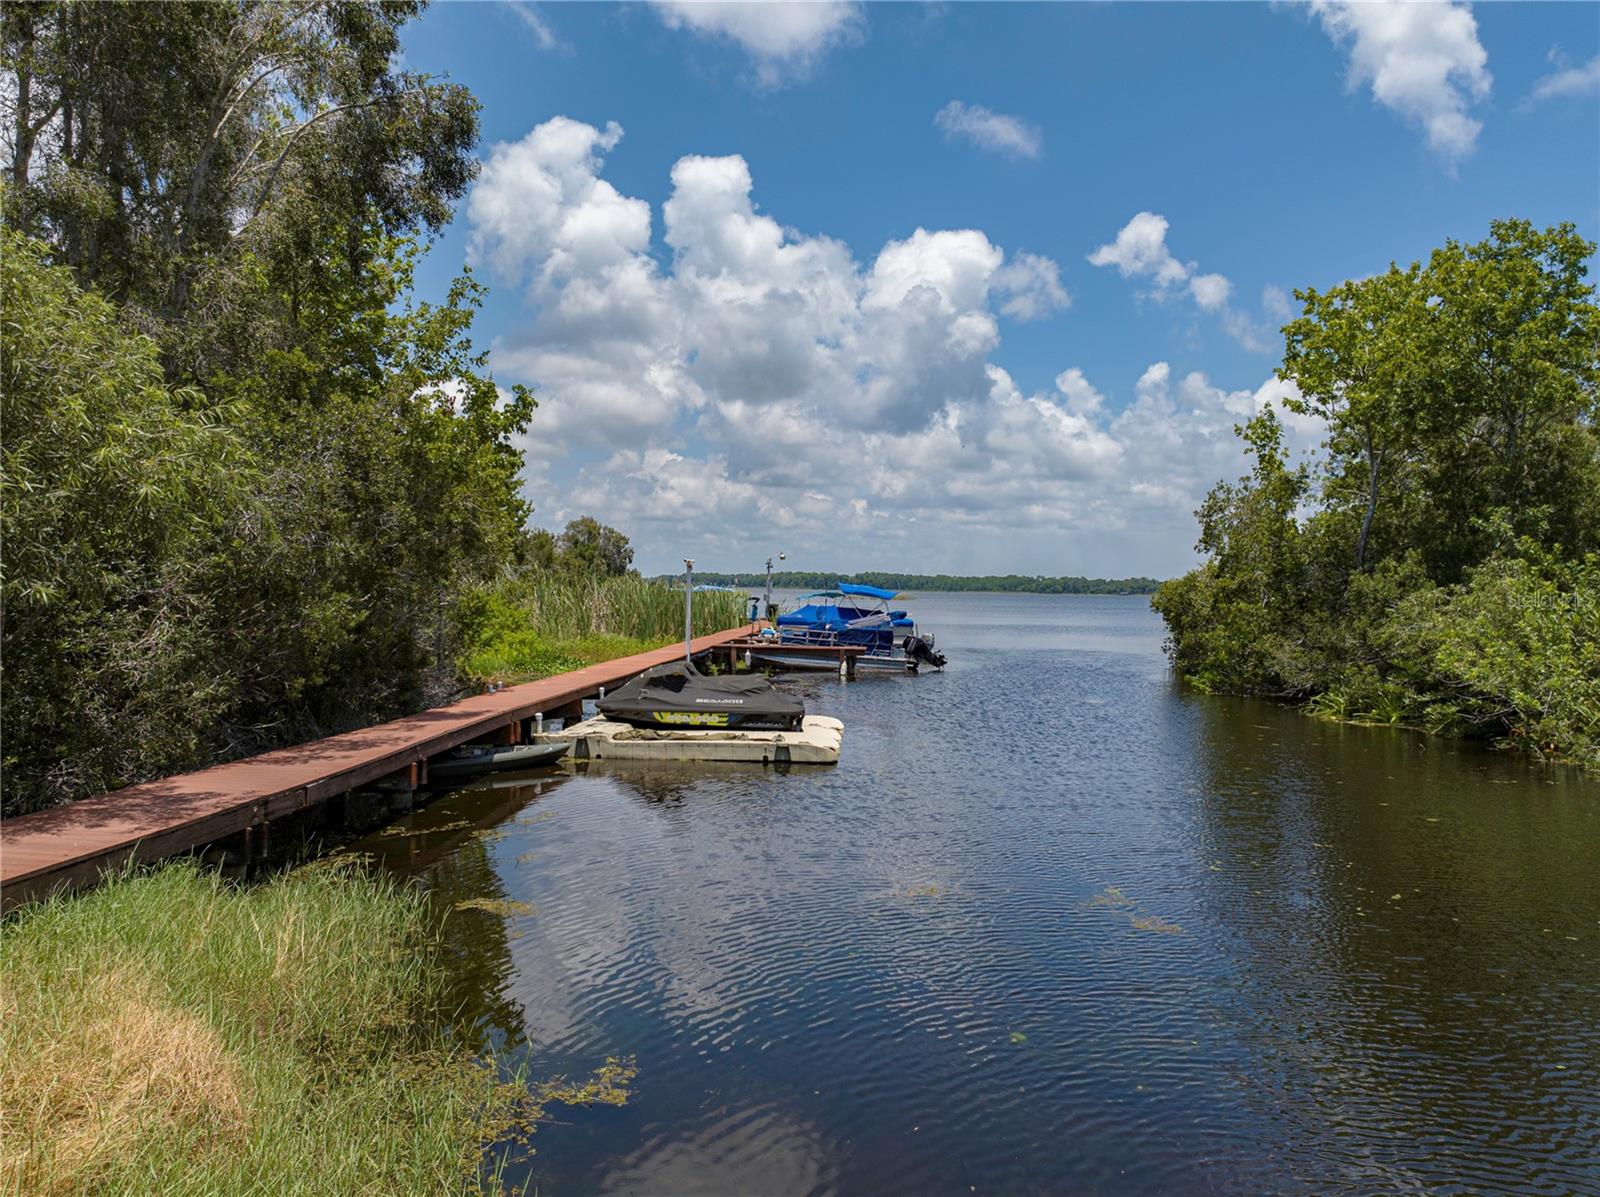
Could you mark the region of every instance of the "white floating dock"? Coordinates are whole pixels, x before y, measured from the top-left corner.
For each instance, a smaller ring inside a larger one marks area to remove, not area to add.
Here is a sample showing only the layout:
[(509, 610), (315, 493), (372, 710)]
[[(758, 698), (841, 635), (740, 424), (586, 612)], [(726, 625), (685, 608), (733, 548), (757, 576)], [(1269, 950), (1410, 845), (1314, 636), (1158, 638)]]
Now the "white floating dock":
[(807, 715), (799, 731), (769, 731), (645, 729), (596, 716), (559, 731), (545, 732), (535, 737), (538, 742), (569, 740), (573, 745), (566, 760), (706, 761), (787, 764), (835, 764), (839, 761), (843, 732), (843, 722), (830, 717)]

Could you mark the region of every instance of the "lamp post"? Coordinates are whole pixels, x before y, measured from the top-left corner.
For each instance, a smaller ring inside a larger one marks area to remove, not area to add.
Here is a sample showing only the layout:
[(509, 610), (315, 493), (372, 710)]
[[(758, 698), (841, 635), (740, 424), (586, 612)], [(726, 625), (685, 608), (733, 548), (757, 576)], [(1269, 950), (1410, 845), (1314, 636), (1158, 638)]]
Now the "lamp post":
[[(772, 600), (772, 589), (773, 559), (770, 555), (766, 560), (766, 582), (764, 608), (764, 612), (767, 618), (771, 620), (773, 611)], [(781, 561), (786, 560), (786, 553), (780, 551), (777, 555), (777, 560)]]
[(685, 571), (685, 656), (686, 664), (692, 668), (692, 653), (691, 649), (692, 633), (692, 595), (693, 591), (692, 574), (694, 563), (692, 559), (684, 559)]

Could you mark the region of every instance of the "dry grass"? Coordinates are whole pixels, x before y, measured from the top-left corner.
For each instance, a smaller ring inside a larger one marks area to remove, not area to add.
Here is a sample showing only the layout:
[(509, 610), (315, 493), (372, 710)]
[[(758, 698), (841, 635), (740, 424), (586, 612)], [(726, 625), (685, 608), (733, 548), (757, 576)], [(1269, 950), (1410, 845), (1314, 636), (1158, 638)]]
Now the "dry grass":
[(50, 1195), (80, 1190), (131, 1144), (153, 1134), (200, 1143), (203, 1150), (237, 1149), (246, 1139), (247, 1121), (239, 1063), (225, 1048), (217, 1032), (199, 1017), (153, 998), (150, 980), (114, 967), (92, 973), (77, 990), (77, 1007), (70, 1022), (50, 1028), (28, 1027), (8, 984), (0, 1008), (7, 1031), (4, 1056), (0, 1060), (0, 1185), (7, 1190)]

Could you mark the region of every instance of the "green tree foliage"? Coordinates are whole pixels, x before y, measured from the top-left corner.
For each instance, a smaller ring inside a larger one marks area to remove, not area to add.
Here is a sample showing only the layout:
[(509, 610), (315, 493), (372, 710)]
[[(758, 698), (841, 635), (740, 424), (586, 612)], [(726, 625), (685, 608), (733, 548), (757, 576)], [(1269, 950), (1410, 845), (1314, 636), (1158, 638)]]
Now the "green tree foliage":
[(1198, 513), (1201, 526), (1199, 548), (1211, 556), (1206, 566), (1161, 588), (1158, 605), (1169, 621), (1169, 643), (1176, 663), (1193, 679), (1209, 688), (1271, 693), (1284, 687), (1283, 679), (1297, 672), (1290, 663), (1296, 632), (1289, 614), (1301, 607), (1306, 556), (1295, 514), (1309, 484), (1306, 468), (1290, 469), (1282, 443), (1282, 426), (1269, 408), (1238, 429), (1255, 461), (1252, 473), (1234, 484), (1221, 483), (1213, 490)]
[(1596, 431), (1600, 320), (1584, 264), (1596, 249), (1566, 224), (1539, 231), (1525, 221), (1501, 221), (1477, 244), (1448, 243), (1422, 263), (1323, 291), (1298, 291), (1304, 314), (1288, 325), (1282, 375), (1300, 390), (1289, 405), (1327, 421), (1326, 459), (1317, 481), (1284, 465), (1266, 416), (1240, 429), (1258, 463), (1250, 479), (1217, 486), (1199, 512), (1204, 566), (1161, 587), (1154, 602), (1168, 622), (1170, 653), (1184, 675), (1212, 689), (1304, 699), (1324, 713), (1504, 737), (1539, 750), (1586, 759), (1600, 750), (1596, 713), (1595, 554), (1600, 548), (1600, 438)]
[(495, 576), (516, 555), (528, 509), (517, 493), (521, 456), (513, 440), (527, 425), (534, 401), (521, 387), (505, 394), (488, 377), (466, 334), (481, 291), (469, 277), (458, 281), (444, 305), (408, 305), (411, 249), (401, 242), (373, 249), (373, 269), (343, 294), (322, 304), (318, 335), (288, 351), (268, 351), (253, 377), (218, 379), (217, 386), (241, 412), (241, 428), (272, 473), (262, 496), (265, 519), (237, 529), (223, 564), (234, 579), (225, 589), (229, 623), (252, 631), (237, 647), (238, 669), (250, 679), (249, 696), (222, 730), (233, 753), (393, 716), (445, 695), (452, 683), (449, 610), (458, 594)]
[[(235, 358), (217, 326), (259, 323), (259, 312), (230, 320), (253, 296), (235, 291), (247, 249), (287, 287), (312, 286), (325, 242), (346, 243), (359, 263), (362, 238), (374, 227), (391, 236), (441, 227), (472, 177), (477, 105), (465, 88), (393, 68), (401, 28), (422, 5), (396, 2), (95, 4), (20, 2), (5, 5), (0, 37), (9, 88), (12, 153), (6, 211), (15, 226), (46, 239), (83, 284), (144, 312), (187, 350), (193, 374)], [(177, 324), (182, 316), (199, 321), (200, 331)]]
[(496, 387), (468, 335), (483, 290), (467, 275), (436, 305), (411, 298), (416, 235), (441, 226), (475, 171), (476, 102), (463, 88), (394, 69), (399, 32), (415, 3), (246, 3), (172, 5), (15, 3), (0, 11), (0, 81), (13, 153), (0, 201), (13, 229), (6, 244), (5, 812), (10, 813), (405, 712), (453, 690), (455, 604), (537, 550), (517, 480), (533, 397)]
[(3, 518), (3, 728), (6, 810), (82, 793), (107, 779), (155, 774), (185, 764), (199, 750), (198, 735), (229, 701), (233, 681), (209, 631), (215, 622), (211, 597), (193, 586), (195, 556), (209, 551), (231, 512), (241, 510), (260, 478), (241, 439), (201, 394), (167, 388), (153, 341), (124, 332), (110, 303), (79, 291), (69, 272), (45, 264), (43, 248), (6, 229), (0, 236), (0, 421), (4, 429), (0, 514)]
[(152, 340), (126, 332), (105, 300), (81, 292), (67, 269), (46, 265), (44, 248), (7, 231), (4, 258), (4, 656), (5, 810), (13, 812), (408, 711), (453, 684), (450, 610), (460, 592), (485, 583), (516, 556), (527, 511), (516, 490), (521, 459), (512, 442), (530, 417), (531, 396), (498, 391), (466, 338), (477, 287), (464, 279), (443, 305), (390, 306), (409, 286), (409, 250), (393, 244), (378, 255), (388, 287), (351, 289), (346, 311), (325, 310), (330, 339), (360, 347), (350, 355), (314, 345), (266, 355), (252, 378), (216, 377), (209, 392), (166, 385)]
[(557, 565), (570, 572), (616, 577), (629, 573), (632, 564), (633, 551), (628, 539), (622, 532), (601, 523), (592, 517), (585, 516), (570, 521), (555, 542)]

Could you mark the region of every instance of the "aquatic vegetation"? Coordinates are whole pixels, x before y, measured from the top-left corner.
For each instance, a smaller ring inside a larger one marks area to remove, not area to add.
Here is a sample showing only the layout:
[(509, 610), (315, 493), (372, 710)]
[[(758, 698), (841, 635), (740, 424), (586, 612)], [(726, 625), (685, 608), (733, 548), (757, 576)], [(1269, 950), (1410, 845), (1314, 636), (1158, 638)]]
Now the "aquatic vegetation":
[(452, 906), (454, 910), (475, 910), (506, 917), (517, 915), (530, 915), (536, 913), (535, 907), (528, 902), (510, 899), (471, 898), (458, 901)]
[(1126, 909), (1132, 907), (1135, 903), (1124, 895), (1119, 887), (1107, 886), (1104, 890), (1090, 898), (1087, 904), (1091, 907), (1107, 907), (1115, 909)]
[(1145, 916), (1137, 915), (1130, 918), (1130, 924), (1136, 930), (1166, 933), (1177, 933), (1182, 931), (1181, 926), (1156, 916)]
[(386, 828), (380, 834), (384, 837), (426, 836), (431, 834), (442, 833), (469, 828), (473, 825), (468, 820), (455, 820), (446, 823), (429, 826), (417, 826), (397, 825)]
[[(584, 1081), (573, 1082), (562, 1076), (540, 1081), (531, 1081), (520, 1075), (497, 1086), (498, 1099), (493, 1116), (491, 1136), (497, 1143), (521, 1146), (523, 1155), (531, 1154), (531, 1139), (539, 1124), (546, 1120), (548, 1107), (556, 1104), (590, 1106), (601, 1105), (623, 1107), (632, 1096), (632, 1085), (638, 1074), (637, 1058), (608, 1056), (604, 1064)], [(509, 1153), (502, 1163), (508, 1162), (516, 1153)]]
[(544, 1106), (556, 1103), (572, 1105), (624, 1105), (632, 1094), (629, 1087), (637, 1077), (638, 1070), (636, 1058), (630, 1056), (625, 1059), (609, 1056), (604, 1064), (584, 1082), (575, 1083), (559, 1077), (539, 1083), (531, 1088), (534, 1099)]
[(1009, 1035), (1009, 1042), (1014, 1045), (1019, 1045), (1024, 1044), (1027, 1040), (1027, 1035), (1018, 1031), (1012, 1031)]
[(1135, 930), (1168, 933), (1182, 932), (1180, 926), (1158, 916), (1138, 913), (1139, 902), (1126, 895), (1119, 887), (1108, 886), (1091, 897), (1083, 906), (1088, 909), (1105, 909), (1127, 918), (1130, 926)]
[(0, 1193), (21, 1197), (86, 1192), (188, 1194), (251, 1192), (297, 1194), (461, 1192), (479, 1190), (478, 1147), (510, 1101), (481, 1062), (447, 1040), (439, 1014), (444, 985), (431, 955), (434, 933), (423, 893), (365, 873), (345, 858), (342, 864), (302, 869), (258, 887), (238, 888), (188, 862), (114, 878), (92, 893), (30, 907), (0, 927), (7, 969), (0, 995)]
[(938, 884), (929, 884), (910, 886), (900, 892), (899, 896), (909, 898), (938, 897), (944, 892)]
[(1323, 693), (1318, 694), (1305, 704), (1305, 711), (1317, 717), (1336, 720), (1350, 719), (1354, 710), (1350, 695), (1343, 690), (1331, 689)]
[(1403, 688), (1395, 685), (1386, 685), (1379, 688), (1365, 709), (1360, 712), (1360, 717), (1366, 721), (1393, 725), (1401, 723), (1406, 717), (1409, 705), (1408, 696)]

